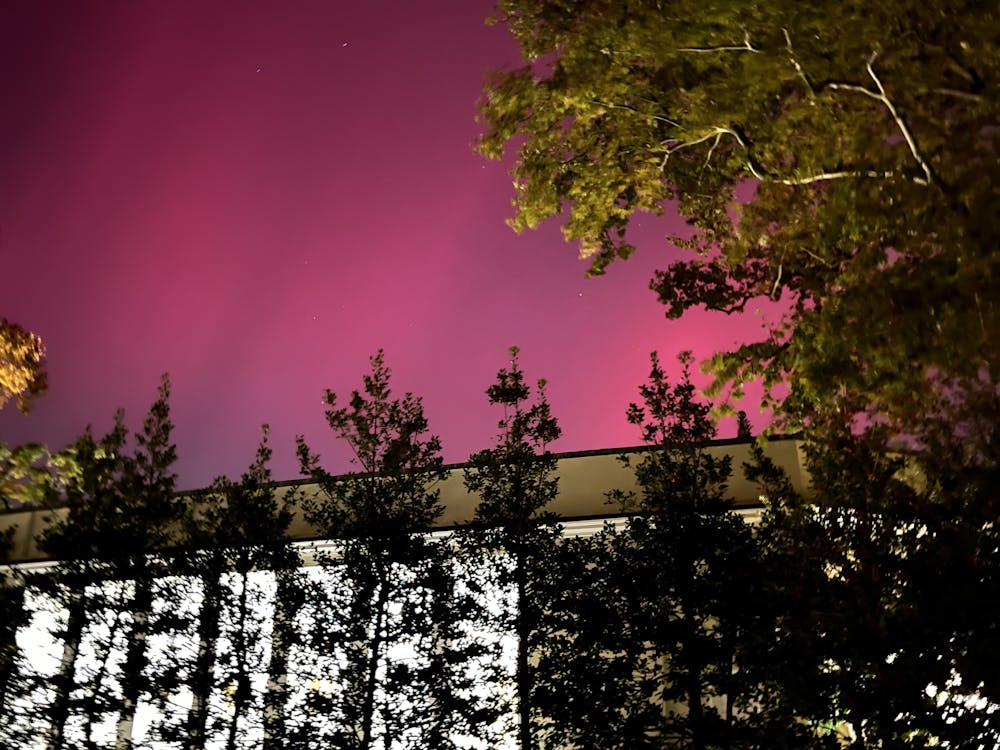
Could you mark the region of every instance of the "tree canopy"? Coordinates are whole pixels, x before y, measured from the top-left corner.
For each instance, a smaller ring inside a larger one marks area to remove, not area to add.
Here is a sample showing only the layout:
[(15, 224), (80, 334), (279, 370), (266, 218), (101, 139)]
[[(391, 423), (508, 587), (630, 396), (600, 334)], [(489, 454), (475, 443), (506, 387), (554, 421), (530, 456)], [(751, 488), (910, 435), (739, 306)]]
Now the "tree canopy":
[(525, 65), (492, 76), (481, 104), (481, 152), (495, 159), (516, 148), (513, 228), (520, 230), (564, 213), (564, 232), (598, 273), (633, 251), (627, 229), (638, 212), (662, 213), (671, 200), (693, 228), (693, 237), (672, 240), (690, 253), (660, 270), (650, 282), (672, 318), (695, 306), (733, 313), (764, 299), (781, 300), (783, 313), (766, 323), (766, 335), (711, 360), (718, 392), (759, 377), (794, 424), (818, 407), (839, 405), (844, 393), (861, 394), (862, 410), (890, 418), (909, 430), (913, 416), (936, 402), (942, 375), (998, 381), (996, 337), (1000, 324), (996, 290), (1000, 228), (997, 6), (973, 1), (941, 5), (903, 0), (881, 4), (771, 0), (761, 3), (637, 0), (504, 0), (499, 15), (520, 43)]
[(16, 398), (19, 409), (26, 413), (31, 399), (41, 394), (46, 390), (47, 378), (42, 366), (44, 355), (44, 348), (40, 337), (5, 319), (0, 319), (0, 410), (11, 398)]

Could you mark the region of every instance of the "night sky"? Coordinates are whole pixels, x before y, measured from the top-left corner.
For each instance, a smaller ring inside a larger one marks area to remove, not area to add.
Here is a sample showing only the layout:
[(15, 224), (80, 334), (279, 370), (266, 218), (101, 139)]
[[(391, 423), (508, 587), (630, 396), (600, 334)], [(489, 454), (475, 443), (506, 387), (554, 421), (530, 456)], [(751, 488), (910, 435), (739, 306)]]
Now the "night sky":
[(639, 440), (623, 413), (648, 371), (648, 352), (657, 348), (666, 360), (688, 347), (700, 358), (760, 331), (760, 320), (693, 314), (668, 322), (646, 283), (676, 252), (663, 238), (683, 228), (676, 216), (640, 219), (637, 256), (593, 280), (554, 224), (517, 236), (506, 226), (513, 186), (504, 166), (475, 155), (475, 107), (487, 71), (517, 65), (517, 46), (502, 25), (484, 26), (492, 0), (398, 0), (290, 2), (46, 2), (0, 4), (0, 315), (43, 336), (51, 388), (26, 418), (11, 404), (0, 415), (0, 438), (12, 444), (37, 439), (61, 448), (90, 424), (98, 434), (109, 427), (116, 407), (124, 407), (129, 425), (139, 426), (163, 372), (171, 374), (180, 488), (203, 486), (219, 473), (237, 477), (252, 460), (261, 422), (271, 423), (275, 479), (296, 478), (293, 437), (302, 432), (332, 472), (348, 469), (347, 454), (326, 429), (321, 398), (324, 387), (347, 396), (367, 370), (369, 354), (383, 347), (397, 387), (423, 396), (432, 431), (442, 437), (447, 461), (461, 461), (493, 440), (497, 417), (483, 394), (515, 343), (529, 379), (544, 377), (565, 435), (553, 448), (562, 451), (633, 445)]

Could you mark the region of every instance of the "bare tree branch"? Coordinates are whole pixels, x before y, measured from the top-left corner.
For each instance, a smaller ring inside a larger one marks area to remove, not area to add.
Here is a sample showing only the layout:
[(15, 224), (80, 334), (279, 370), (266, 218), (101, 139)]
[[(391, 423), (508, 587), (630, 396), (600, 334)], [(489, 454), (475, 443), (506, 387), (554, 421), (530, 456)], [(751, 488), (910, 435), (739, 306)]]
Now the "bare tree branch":
[(965, 99), (970, 101), (979, 102), (985, 101), (985, 97), (979, 94), (955, 89), (942, 87), (940, 88), (930, 89), (928, 93), (932, 93), (941, 95)]
[(677, 52), (690, 53), (712, 53), (730, 51), (747, 51), (760, 54), (761, 50), (753, 46), (750, 40), (749, 32), (745, 31), (744, 38), (744, 43), (741, 45), (728, 45), (701, 47), (683, 47), (676, 50)]
[(627, 111), (656, 121), (665, 123), (674, 127), (682, 127), (679, 123), (664, 116), (650, 113), (644, 112), (631, 105), (625, 104), (604, 102), (600, 100), (595, 99), (590, 101), (594, 104), (611, 109), (615, 109)]
[(832, 90), (847, 91), (865, 95), (879, 102), (886, 108), (904, 139), (914, 159), (920, 167), (924, 174), (924, 180), (920, 184), (932, 184), (937, 182), (929, 164), (922, 156), (917, 145), (914, 135), (888, 96), (882, 83), (874, 70), (874, 63), (877, 58), (877, 52), (873, 52), (866, 65), (866, 69), (877, 90), (874, 91), (864, 86), (857, 84), (832, 81), (825, 84), (822, 88), (828, 88)]
[[(669, 158), (674, 152), (712, 140), (713, 142), (707, 153), (702, 169), (708, 166), (709, 162), (723, 135), (731, 136), (747, 153), (747, 169), (755, 179), (791, 186), (798, 186), (841, 179), (889, 179), (900, 178), (909, 180), (917, 185), (926, 186), (930, 184), (926, 169), (923, 177), (911, 176), (893, 170), (849, 169), (823, 172), (802, 177), (778, 177), (770, 174), (753, 159), (750, 146), (742, 135), (733, 128), (716, 126), (704, 134), (692, 140), (669, 139), (661, 143), (666, 149), (660, 167), (663, 171)], [(879, 94), (866, 90), (868, 94), (880, 98)]]
[(834, 264), (832, 262), (825, 259), (821, 257), (807, 248), (803, 248), (803, 251), (822, 265), (829, 268), (832, 268)]
[(714, 128), (705, 134), (693, 140), (669, 139), (665, 140), (660, 144), (667, 147), (668, 154), (685, 148), (697, 145), (711, 139), (720, 134), (721, 128)]
[(747, 167), (749, 172), (757, 179), (763, 181), (766, 177), (766, 172), (756, 161), (753, 157), (750, 146), (739, 132), (732, 128), (715, 128), (718, 132), (727, 134), (732, 136), (747, 153)]
[(747, 153), (747, 169), (757, 180), (765, 180), (765, 171), (756, 163), (751, 154), (751, 150), (745, 139), (734, 128), (715, 126), (703, 135), (688, 141), (683, 141), (679, 139), (669, 139), (661, 143), (666, 149), (660, 168), (663, 169), (670, 155), (683, 148), (694, 146), (714, 138), (715, 140), (706, 158), (705, 165), (718, 145), (722, 135), (728, 135), (734, 138), (737, 142)]
[(779, 263), (776, 276), (769, 295), (769, 299), (777, 300), (776, 293), (779, 289), (782, 277), (783, 271), (783, 265)]
[(718, 146), (720, 141), (723, 134), (721, 132), (716, 134), (716, 137), (706, 156), (705, 160), (703, 164), (702, 169), (707, 168), (710, 162), (712, 156), (715, 150)]
[(847, 91), (862, 94), (874, 99), (882, 103), (882, 99), (879, 93), (859, 84), (848, 83), (844, 82), (831, 81), (824, 84), (821, 88), (842, 91)]
[(814, 87), (806, 75), (801, 65), (795, 55), (788, 29), (782, 28), (786, 42), (786, 46), (790, 61), (796, 70), (799, 76), (804, 83), (809, 93), (810, 98), (815, 104), (815, 98), (816, 92)]
[(890, 179), (897, 177), (904, 177), (919, 185), (925, 186), (929, 184), (926, 179), (918, 177), (909, 177), (893, 171), (863, 170), (839, 170), (841, 171), (824, 172), (800, 178), (784, 178), (776, 179), (772, 181), (785, 185), (796, 186), (840, 179), (855, 178)]
[(874, 52), (866, 66), (868, 73), (878, 88), (881, 100), (892, 116), (909, 147), (912, 155), (923, 171), (928, 184), (935, 182), (932, 169), (920, 153), (913, 135), (909, 128), (898, 112), (886, 93), (883, 84), (875, 73), (873, 67), (876, 56)]

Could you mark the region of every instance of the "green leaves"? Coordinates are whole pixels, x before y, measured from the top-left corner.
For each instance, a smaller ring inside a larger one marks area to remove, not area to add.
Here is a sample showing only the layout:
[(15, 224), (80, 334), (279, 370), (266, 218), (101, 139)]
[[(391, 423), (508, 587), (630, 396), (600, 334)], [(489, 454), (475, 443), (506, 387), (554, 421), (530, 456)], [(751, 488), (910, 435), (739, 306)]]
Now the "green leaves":
[[(937, 375), (973, 376), (982, 367), (997, 370), (992, 341), (1000, 324), (995, 288), (1000, 208), (996, 81), (1000, 68), (993, 31), (994, 11), (979, 3), (962, 3), (944, 16), (928, 5), (902, 0), (874, 9), (864, 4), (824, 3), (652, 2), (619, 3), (507, 0), (500, 14), (522, 46), (526, 66), (491, 78), (480, 106), (482, 153), (494, 159), (516, 143), (513, 227), (522, 230), (559, 215), (567, 239), (577, 244), (596, 274), (631, 252), (628, 225), (638, 212), (660, 213), (670, 198), (693, 227), (692, 256), (666, 267), (651, 283), (672, 318), (695, 306), (736, 313), (755, 299), (783, 300), (787, 308), (760, 340), (724, 353), (709, 363), (720, 393), (760, 378), (770, 404), (782, 407), (785, 429), (807, 425), (816, 410), (843, 408), (841, 393), (856, 394), (855, 408), (912, 432), (914, 410), (934, 409), (942, 397)], [(730, 215), (735, 193), (749, 179), (756, 185), (734, 222)]]
[(18, 407), (22, 412), (27, 413), (31, 399), (45, 392), (47, 385), (47, 377), (42, 367), (45, 351), (40, 337), (5, 319), (0, 319), (0, 410), (12, 398), (16, 398)]
[(53, 454), (42, 444), (26, 444), (12, 448), (0, 442), (0, 497), (6, 510), (40, 505), (48, 501), (57, 501), (68, 485), (80, 479), (80, 467), (72, 448)]

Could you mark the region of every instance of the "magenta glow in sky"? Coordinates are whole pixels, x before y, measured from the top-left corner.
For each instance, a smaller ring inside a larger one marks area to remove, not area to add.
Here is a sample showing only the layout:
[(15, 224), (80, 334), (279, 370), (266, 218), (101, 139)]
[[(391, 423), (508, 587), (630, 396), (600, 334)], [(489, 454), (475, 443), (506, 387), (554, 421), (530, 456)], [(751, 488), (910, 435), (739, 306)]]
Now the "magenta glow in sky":
[(373, 0), (369, 2), (172, 2), (4, 3), (0, 16), (0, 315), (41, 334), (47, 347), (50, 391), (26, 418), (9, 406), (0, 416), (0, 439), (13, 443), (39, 439), (59, 448), (91, 424), (102, 433), (119, 405), (136, 427), (155, 394), (160, 372), (170, 372), (181, 487), (204, 486), (217, 474), (238, 475), (251, 461), (262, 421), (272, 426), (276, 479), (296, 478), (293, 435), (303, 433), (333, 471), (347, 470), (347, 455), (326, 430), (321, 399), (324, 387), (345, 395), (359, 384), (370, 354), (383, 347), (397, 387), (423, 395), (432, 430), (443, 438), (446, 460), (460, 461), (492, 441), (496, 419), (483, 394), (516, 343), (529, 379), (544, 377), (565, 434), (554, 449), (573, 450), (636, 444), (638, 436), (623, 414), (648, 372), (648, 352), (656, 347), (669, 362), (684, 347), (703, 357), (760, 329), (758, 321), (694, 315), (668, 323), (646, 283), (675, 251), (662, 238), (678, 230), (677, 218), (643, 220), (637, 257), (598, 279), (584, 280), (584, 267), (553, 225), (518, 237), (505, 226), (512, 188), (504, 167), (473, 154), (475, 105), (487, 70), (517, 65), (517, 47), (502, 26), (485, 27), (490, 0)]

